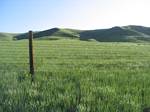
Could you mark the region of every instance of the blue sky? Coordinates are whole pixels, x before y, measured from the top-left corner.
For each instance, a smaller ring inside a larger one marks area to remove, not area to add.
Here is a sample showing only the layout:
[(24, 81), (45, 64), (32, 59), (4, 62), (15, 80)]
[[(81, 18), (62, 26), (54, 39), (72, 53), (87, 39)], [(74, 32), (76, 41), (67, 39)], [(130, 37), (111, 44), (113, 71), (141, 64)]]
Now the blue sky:
[(93, 29), (108, 28), (113, 26), (136, 25), (150, 26), (150, 17), (149, 13), (150, 9), (150, 0), (0, 0), (0, 32), (26, 32), (29, 30), (33, 30), (35, 31), (49, 29), (55, 27), (67, 28), (82, 29)]

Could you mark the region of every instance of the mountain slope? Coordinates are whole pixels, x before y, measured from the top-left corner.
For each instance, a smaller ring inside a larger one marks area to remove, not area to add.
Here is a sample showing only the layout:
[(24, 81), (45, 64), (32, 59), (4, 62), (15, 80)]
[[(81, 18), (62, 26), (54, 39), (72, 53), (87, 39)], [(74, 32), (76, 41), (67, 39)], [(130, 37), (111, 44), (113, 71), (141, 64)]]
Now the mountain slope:
[[(61, 38), (59, 37), (64, 38), (79, 38), (80, 37), (79, 32), (78, 30), (68, 29), (53, 28), (51, 29), (38, 32), (34, 32), (33, 36), (34, 36), (35, 39), (44, 39), (59, 38), (57, 37)], [(27, 39), (28, 38), (28, 34), (27, 33), (23, 33), (25, 34), (21, 34), (14, 37), (19, 40), (22, 39)]]
[[(145, 34), (142, 32), (141, 32), (138, 30), (126, 27), (112, 27), (114, 28), (107, 29), (87, 31), (81, 32), (80, 36), (81, 40), (96, 39), (94, 40), (105, 42), (129, 42), (134, 41), (132, 42), (139, 41), (150, 41), (150, 35)], [(150, 29), (147, 29), (147, 31), (149, 30), (150, 32)]]
[(148, 27), (140, 26), (132, 25), (128, 25), (130, 26), (126, 26), (122, 27), (124, 28), (136, 31), (140, 32), (144, 34), (150, 35), (150, 28)]
[[(47, 30), (34, 32), (34, 34), (33, 34), (35, 39), (44, 40), (48, 40), (65, 39), (63, 38), (72, 39), (78, 39), (87, 41), (93, 39), (100, 42), (135, 42), (146, 41), (150, 42), (150, 28), (148, 27), (140, 26), (131, 25), (127, 26), (119, 27), (114, 27), (107, 29), (89, 30), (82, 30), (68, 29), (54, 28)], [(5, 39), (3, 40), (11, 39), (9, 40), (16, 39), (16, 40), (27, 39), (28, 37), (28, 33), (18, 34), (19, 35), (14, 35), (7, 33), (0, 33), (0, 40)]]
[(18, 34), (10, 33), (4, 33), (0, 32), (0, 41), (9, 41), (14, 39), (12, 38)]

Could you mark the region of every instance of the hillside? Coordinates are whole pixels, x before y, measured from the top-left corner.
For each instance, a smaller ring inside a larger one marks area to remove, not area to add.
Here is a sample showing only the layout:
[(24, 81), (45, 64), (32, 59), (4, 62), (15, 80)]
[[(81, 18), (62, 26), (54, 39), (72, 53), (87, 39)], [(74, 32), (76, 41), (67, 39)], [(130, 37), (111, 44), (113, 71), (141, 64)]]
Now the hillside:
[[(40, 31), (34, 32), (34, 37), (35, 39), (44, 40), (54, 40), (67, 38), (70, 39), (78, 39), (87, 41), (91, 40), (95, 40), (101, 42), (141, 42), (145, 41), (149, 42), (150, 40), (150, 28), (148, 27), (141, 26), (129, 25), (130, 26), (126, 26), (118, 27), (118, 26), (107, 29), (88, 30), (80, 30), (68, 29), (54, 28), (42, 31)], [(0, 33), (0, 40), (10, 40), (14, 39), (16, 40), (27, 39), (29, 34), (25, 33), (17, 35), (14, 35), (6, 33)]]
[[(140, 26), (133, 26), (135, 27), (131, 26), (132, 27), (128, 26), (123, 26), (125, 27), (115, 27), (108, 29), (97, 30), (93, 30), (85, 31), (80, 33), (80, 39), (83, 40), (95, 39), (95, 40), (103, 42), (130, 42), (145, 41), (150, 41), (150, 35), (148, 34), (148, 30), (150, 33), (150, 28), (148, 28)], [(138, 28), (140, 27), (141, 29)]]
[[(79, 38), (80, 37), (79, 30), (67, 29), (53, 28), (51, 29), (42, 31), (34, 32), (34, 34), (33, 34), (35, 39), (37, 39), (44, 40), (42, 39), (47, 40), (57, 39), (64, 38)], [(18, 40), (23, 39), (24, 39), (28, 38), (28, 34), (26, 33), (22, 34), (21, 34), (14, 37), (15, 38)]]
[(4, 33), (0, 32), (0, 41), (9, 41), (14, 39), (12, 38), (18, 34), (10, 33)]

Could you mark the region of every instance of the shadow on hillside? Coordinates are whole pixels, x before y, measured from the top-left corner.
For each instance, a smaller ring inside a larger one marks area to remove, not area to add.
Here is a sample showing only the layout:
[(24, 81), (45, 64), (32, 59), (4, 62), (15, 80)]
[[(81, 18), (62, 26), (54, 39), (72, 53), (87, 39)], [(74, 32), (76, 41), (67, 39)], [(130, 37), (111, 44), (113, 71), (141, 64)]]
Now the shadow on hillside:
[[(58, 31), (60, 29), (58, 28), (54, 28), (52, 29), (39, 32), (35, 32), (33, 33), (33, 37), (36, 38), (47, 36), (51, 35)], [(23, 33), (25, 34), (18, 35), (13, 38), (16, 38), (16, 40), (27, 39), (28, 37), (28, 33)]]

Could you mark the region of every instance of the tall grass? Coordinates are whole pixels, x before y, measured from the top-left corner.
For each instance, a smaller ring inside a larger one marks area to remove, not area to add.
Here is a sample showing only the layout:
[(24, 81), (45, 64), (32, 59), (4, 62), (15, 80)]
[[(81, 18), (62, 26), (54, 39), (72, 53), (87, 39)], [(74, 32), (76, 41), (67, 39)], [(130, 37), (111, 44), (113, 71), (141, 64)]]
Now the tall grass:
[(76, 40), (56, 40), (52, 41), (34, 41), (35, 66), (36, 72), (35, 76), (35, 81), (32, 85), (30, 81), (30, 76), (28, 73), (28, 42), (26, 41), (0, 42), (0, 108), (0, 112), (69, 112), (140, 112), (146, 107), (150, 107), (150, 87), (149, 89), (150, 81), (150, 51), (150, 45), (142, 43), (109, 43), (87, 42)]

